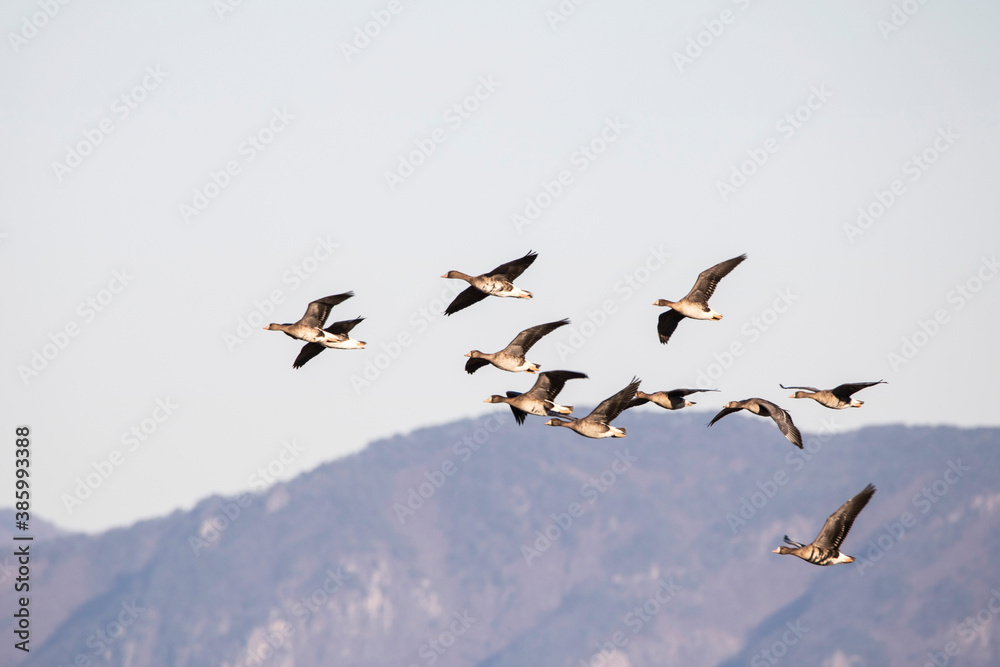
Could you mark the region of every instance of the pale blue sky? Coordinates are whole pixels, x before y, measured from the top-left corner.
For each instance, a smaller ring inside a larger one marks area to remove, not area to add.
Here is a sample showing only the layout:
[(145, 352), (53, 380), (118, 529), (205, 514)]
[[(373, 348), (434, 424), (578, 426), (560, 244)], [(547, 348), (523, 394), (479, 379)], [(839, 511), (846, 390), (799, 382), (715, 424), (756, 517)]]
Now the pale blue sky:
[[(529, 357), (547, 369), (579, 369), (591, 379), (569, 384), (560, 399), (575, 405), (594, 405), (639, 374), (647, 391), (697, 384), (703, 372), (721, 392), (696, 399), (707, 412), (730, 400), (761, 395), (788, 408), (803, 431), (816, 431), (829, 416), (843, 430), (880, 423), (996, 425), (1000, 280), (993, 280), (1000, 237), (994, 208), (999, 149), (997, 5), (987, 2), (930, 3), (886, 35), (894, 3), (850, 1), (834, 7), (788, 2), (587, 2), (552, 28), (559, 2), (278, 4), (247, 0), (221, 17), (209, 1), (164, 6), (70, 3), (43, 21), (38, 3), (18, 0), (3, 6), (0, 181), (4, 189), (0, 252), (8, 359), (1, 381), (6, 434), (20, 423), (33, 427), (34, 511), (68, 529), (98, 530), (188, 507), (208, 494), (245, 491), (269, 462), (282, 480), (361, 448), (372, 439), (506, 407), (482, 404), (489, 394), (528, 388), (533, 378), (487, 368), (470, 377), (462, 369), (467, 350), (499, 350), (522, 328), (569, 316), (574, 322), (539, 342)], [(312, 299), (349, 290), (358, 296), (335, 308), (330, 319), (369, 318), (353, 331), (369, 349), (325, 352), (297, 372), (290, 367), (300, 344), (254, 325), (247, 340), (233, 344), (241, 320), (295, 322)], [(537, 295), (531, 301), (489, 299), (448, 319), (423, 314), (462, 286), (438, 277), (451, 268), (477, 274), (531, 250), (540, 257), (517, 283)], [(722, 322), (683, 322), (666, 348), (656, 341), (654, 299), (683, 297), (701, 270), (745, 251), (750, 258), (721, 283), (712, 302)], [(788, 397), (777, 383), (823, 386), (880, 378), (890, 383), (864, 391), (865, 408), (837, 413)], [(79, 504), (68, 510), (64, 499), (112, 456), (120, 464)], [(391, 20), (348, 62), (343, 45), (390, 8)], [(390, 187), (385, 176), (422, 145), (414, 173)], [(529, 225), (515, 225), (528, 200), (547, 205)], [(887, 208), (867, 229), (856, 228), (859, 206), (876, 212)], [(689, 64), (679, 61), (690, 40), (706, 44)], [(24, 371), (44, 350), (52, 357), (36, 376)], [(134, 426), (146, 439), (122, 438)]]

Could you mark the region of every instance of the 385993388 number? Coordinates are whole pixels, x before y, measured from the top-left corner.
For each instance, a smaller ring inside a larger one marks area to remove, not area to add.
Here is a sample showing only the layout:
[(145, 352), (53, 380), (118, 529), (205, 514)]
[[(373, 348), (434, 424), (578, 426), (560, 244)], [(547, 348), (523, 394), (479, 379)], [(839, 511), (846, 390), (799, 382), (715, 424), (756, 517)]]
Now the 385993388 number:
[(19, 522), (29, 520), (30, 498), (30, 485), (29, 481), (30, 475), (30, 436), (30, 428), (26, 426), (20, 426), (15, 429), (15, 505), (16, 513), (15, 520)]

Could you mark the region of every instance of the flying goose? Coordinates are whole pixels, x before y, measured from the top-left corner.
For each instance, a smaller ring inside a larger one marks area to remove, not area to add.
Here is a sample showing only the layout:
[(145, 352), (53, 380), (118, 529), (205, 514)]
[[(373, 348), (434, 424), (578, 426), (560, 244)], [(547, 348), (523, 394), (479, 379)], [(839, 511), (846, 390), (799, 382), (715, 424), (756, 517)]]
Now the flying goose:
[(619, 414), (629, 407), (630, 402), (634, 397), (641, 381), (634, 377), (631, 383), (614, 395), (601, 402), (588, 416), (572, 420), (566, 420), (555, 418), (548, 420), (545, 424), (551, 426), (563, 426), (569, 428), (583, 436), (591, 438), (625, 437), (626, 429), (609, 425)]
[(695, 405), (696, 403), (685, 399), (684, 397), (693, 393), (711, 391), (716, 392), (720, 390), (716, 389), (675, 389), (668, 391), (659, 391), (647, 394), (641, 391), (637, 391), (635, 397), (630, 403), (628, 407), (635, 407), (650, 402), (656, 403), (655, 404), (668, 410), (675, 410)]
[(788, 398), (812, 398), (825, 407), (833, 409), (842, 409), (850, 407), (861, 407), (865, 402), (852, 398), (852, 394), (862, 389), (882, 383), (887, 383), (883, 380), (875, 382), (846, 383), (829, 390), (820, 390), (814, 387), (798, 386), (790, 386), (778, 385), (784, 389), (794, 389), (807, 391), (797, 391)]
[(538, 365), (525, 359), (525, 354), (540, 338), (560, 327), (570, 323), (568, 318), (562, 320), (539, 325), (521, 331), (504, 349), (494, 353), (483, 353), (478, 350), (472, 350), (464, 356), (470, 357), (465, 365), (465, 369), (470, 375), (481, 367), (491, 364), (502, 370), (513, 372), (524, 372), (535, 373), (540, 369)]
[(707, 426), (711, 426), (719, 420), (729, 414), (744, 409), (756, 415), (764, 417), (770, 417), (789, 441), (799, 448), (803, 448), (800, 432), (793, 422), (790, 414), (779, 406), (769, 401), (758, 398), (752, 398), (741, 401), (733, 401), (726, 403), (724, 407), (711, 421)]
[(367, 343), (350, 338), (349, 333), (354, 327), (366, 318), (359, 317), (352, 320), (338, 321), (323, 330), (330, 335), (325, 343), (308, 343), (304, 345), (293, 363), (293, 368), (298, 369), (325, 349), (329, 348), (342, 349), (361, 349)]
[(854, 562), (854, 557), (843, 554), (838, 550), (850, 530), (855, 519), (872, 497), (876, 490), (873, 484), (868, 484), (863, 490), (843, 504), (839, 509), (829, 516), (817, 537), (809, 545), (793, 541), (786, 534), (783, 540), (792, 547), (780, 546), (771, 552), (783, 555), (794, 555), (815, 565), (824, 566)]
[(354, 292), (347, 292), (329, 296), (310, 302), (304, 315), (298, 322), (287, 324), (270, 323), (264, 330), (281, 331), (292, 338), (307, 342), (293, 364), (293, 368), (299, 368), (326, 348), (351, 349), (359, 349), (365, 347), (365, 342), (352, 339), (348, 334), (363, 318), (338, 322), (325, 329), (323, 327), (333, 307), (353, 296)]
[(538, 255), (530, 250), (524, 257), (501, 265), (497, 267), (488, 273), (476, 276), (471, 276), (459, 271), (449, 271), (440, 277), (444, 278), (465, 280), (470, 283), (470, 287), (458, 294), (445, 311), (445, 315), (451, 315), (478, 302), (488, 296), (527, 298), (532, 298), (532, 294), (513, 285), (512, 281), (521, 275), (531, 264)]
[(677, 303), (664, 299), (657, 300), (653, 305), (672, 308), (659, 316), (657, 329), (660, 342), (666, 344), (679, 323), (684, 317), (703, 320), (721, 320), (723, 316), (710, 308), (708, 302), (714, 292), (719, 281), (748, 257), (744, 254), (720, 263), (700, 273), (696, 283), (688, 294)]
[(562, 406), (554, 403), (554, 399), (563, 388), (566, 382), (571, 379), (588, 378), (585, 374), (577, 372), (560, 370), (540, 373), (532, 387), (525, 394), (511, 391), (506, 392), (506, 397), (494, 395), (484, 401), (490, 403), (507, 403), (510, 407), (518, 424), (523, 424), (527, 413), (542, 416), (551, 416), (557, 414), (572, 414), (573, 406)]

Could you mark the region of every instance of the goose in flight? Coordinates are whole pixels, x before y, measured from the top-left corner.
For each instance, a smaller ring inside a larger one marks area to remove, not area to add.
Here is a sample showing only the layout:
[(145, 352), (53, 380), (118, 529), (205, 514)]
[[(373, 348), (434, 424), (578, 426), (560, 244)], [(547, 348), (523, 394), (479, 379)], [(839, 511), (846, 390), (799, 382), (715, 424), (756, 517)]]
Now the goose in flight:
[(513, 372), (523, 372), (536, 373), (540, 367), (536, 364), (525, 359), (526, 353), (539, 339), (560, 327), (569, 324), (569, 318), (531, 327), (520, 332), (504, 349), (494, 353), (483, 353), (478, 350), (472, 350), (464, 356), (469, 357), (464, 369), (470, 374), (482, 367), (491, 364), (502, 370)]
[(354, 292), (347, 292), (329, 296), (310, 302), (303, 317), (296, 322), (283, 324), (273, 323), (264, 328), (265, 330), (280, 331), (293, 338), (307, 342), (293, 364), (293, 368), (299, 368), (326, 348), (347, 349), (360, 349), (365, 346), (365, 342), (352, 339), (348, 333), (365, 318), (336, 322), (325, 329), (323, 328), (332, 308), (347, 299), (353, 296)]
[(572, 414), (573, 406), (562, 406), (554, 403), (555, 398), (568, 380), (574, 379), (587, 378), (585, 374), (577, 372), (560, 370), (540, 373), (532, 387), (527, 392), (521, 393), (510, 391), (506, 392), (506, 396), (493, 395), (484, 401), (490, 403), (507, 403), (510, 407), (518, 424), (523, 424), (528, 413), (540, 416), (550, 416), (558, 414)]
[(453, 270), (440, 277), (444, 278), (465, 280), (470, 283), (470, 287), (458, 294), (445, 311), (445, 315), (451, 315), (480, 301), (487, 296), (510, 297), (531, 299), (532, 294), (513, 285), (513, 280), (520, 276), (532, 263), (537, 258), (537, 253), (530, 251), (521, 258), (501, 265), (487, 273), (476, 276), (471, 276), (462, 272)]
[(748, 257), (744, 254), (737, 257), (727, 260), (701, 272), (695, 284), (687, 295), (678, 302), (660, 299), (652, 305), (671, 308), (659, 316), (657, 329), (660, 342), (665, 345), (682, 319), (687, 318), (703, 320), (721, 320), (723, 316), (710, 308), (708, 302), (715, 290), (719, 281)]
[(804, 544), (791, 540), (786, 534), (783, 541), (792, 546), (780, 546), (771, 552), (783, 555), (794, 555), (815, 565), (824, 566), (854, 562), (854, 557), (841, 553), (839, 549), (850, 530), (855, 519), (872, 497), (876, 490), (873, 484), (868, 484), (863, 490), (843, 504), (839, 509), (829, 516), (817, 537), (809, 544)]
[(864, 402), (857, 399), (853, 399), (851, 395), (862, 389), (886, 382), (882, 380), (875, 382), (846, 383), (829, 390), (820, 390), (814, 387), (798, 386), (790, 386), (778, 385), (783, 389), (806, 390), (793, 393), (789, 398), (811, 398), (827, 408), (834, 409), (842, 409), (850, 407), (861, 407)]
[(758, 416), (769, 417), (775, 422), (781, 431), (790, 442), (799, 448), (803, 448), (800, 432), (793, 422), (789, 413), (774, 403), (760, 398), (752, 398), (741, 401), (733, 401), (726, 403), (722, 410), (712, 419), (708, 426), (712, 426), (719, 420), (731, 413), (744, 409)]
[(580, 435), (591, 438), (626, 437), (626, 428), (612, 427), (610, 423), (627, 408), (634, 397), (641, 381), (637, 378), (633, 378), (629, 385), (599, 404), (588, 416), (572, 420), (565, 420), (557, 418), (551, 419), (545, 423), (550, 426), (563, 426), (571, 429)]

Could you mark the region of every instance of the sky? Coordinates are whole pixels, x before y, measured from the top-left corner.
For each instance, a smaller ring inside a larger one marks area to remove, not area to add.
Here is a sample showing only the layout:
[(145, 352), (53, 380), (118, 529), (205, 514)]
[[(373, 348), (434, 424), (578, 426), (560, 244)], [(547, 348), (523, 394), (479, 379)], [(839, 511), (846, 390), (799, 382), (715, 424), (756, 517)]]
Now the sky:
[[(788, 408), (803, 432), (887, 423), (999, 426), (996, 333), (1000, 327), (1000, 231), (995, 210), (1000, 147), (999, 5), (984, 1), (929, 3), (849, 0), (836, 6), (744, 0), (691, 3), (640, 1), (446, 3), (405, 0), (336, 3), (184, 0), (163, 6), (13, 1), (0, 8), (6, 44), (0, 48), (0, 189), (0, 300), (6, 317), (2, 430), (12, 442), (17, 425), (31, 428), (32, 513), (68, 530), (95, 532), (191, 507), (206, 496), (258, 490), (354, 452), (376, 439), (507, 407), (482, 404), (490, 394), (529, 388), (534, 377), (487, 368), (466, 375), (463, 353), (500, 350), (523, 328), (567, 317), (573, 322), (542, 339), (527, 356), (544, 370), (569, 369), (589, 374), (566, 387), (559, 402), (592, 406), (640, 376), (646, 392), (688, 386), (721, 390), (693, 397), (709, 419), (726, 401), (761, 396)], [(365, 350), (329, 350), (293, 371), (300, 343), (263, 326), (299, 320), (311, 300), (352, 290), (355, 296), (334, 308), (329, 321), (365, 316), (353, 333)], [(749, 258), (721, 282), (711, 302), (721, 322), (683, 321), (666, 347), (657, 342), (655, 300), (684, 297), (701, 270), (745, 252)], [(478, 275), (531, 250), (539, 257), (516, 282), (533, 300), (490, 298), (448, 318), (440, 313), (465, 283), (439, 278), (450, 269)], [(864, 408), (833, 412), (792, 399), (778, 384), (822, 386), (886, 379), (860, 394)], [(0, 467), (11, 486), (14, 454), (10, 449)]]

